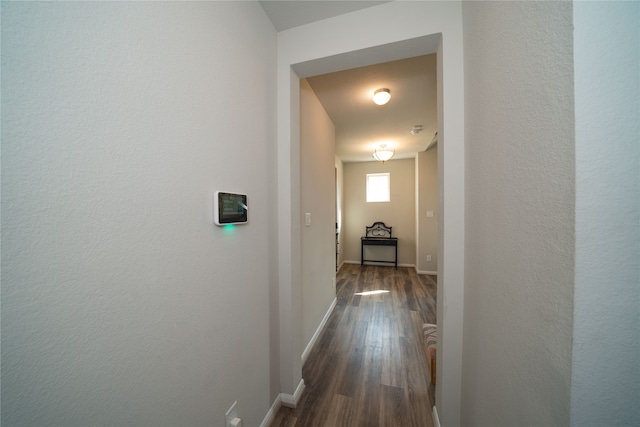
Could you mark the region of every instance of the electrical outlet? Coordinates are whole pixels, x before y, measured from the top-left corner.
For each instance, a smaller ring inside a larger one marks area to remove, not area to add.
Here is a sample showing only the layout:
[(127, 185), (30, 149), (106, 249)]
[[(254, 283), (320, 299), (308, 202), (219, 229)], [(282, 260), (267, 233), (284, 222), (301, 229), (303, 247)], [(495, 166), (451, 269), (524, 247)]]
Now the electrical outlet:
[(333, 277), (331, 279), (331, 284), (332, 288), (335, 288), (336, 286), (336, 279), (337, 278)]
[(432, 261), (432, 256), (431, 255), (427, 255), (427, 261)]
[(237, 411), (237, 401), (235, 401), (231, 406), (227, 412), (225, 414), (226, 423), (225, 421), (225, 427), (231, 427), (234, 425), (233, 423), (236, 418), (238, 418)]

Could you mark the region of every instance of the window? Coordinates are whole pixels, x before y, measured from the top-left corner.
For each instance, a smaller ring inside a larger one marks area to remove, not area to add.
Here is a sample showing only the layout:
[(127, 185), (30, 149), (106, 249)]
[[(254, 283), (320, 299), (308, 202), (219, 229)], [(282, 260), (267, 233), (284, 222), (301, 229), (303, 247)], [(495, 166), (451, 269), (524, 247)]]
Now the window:
[(375, 174), (366, 174), (366, 202), (390, 202), (390, 173), (377, 173)]

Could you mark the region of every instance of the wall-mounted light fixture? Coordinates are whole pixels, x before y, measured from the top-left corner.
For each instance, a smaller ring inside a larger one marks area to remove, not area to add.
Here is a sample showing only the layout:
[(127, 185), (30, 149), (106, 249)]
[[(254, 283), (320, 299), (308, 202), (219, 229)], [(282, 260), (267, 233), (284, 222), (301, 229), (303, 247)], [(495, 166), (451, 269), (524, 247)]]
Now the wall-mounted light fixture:
[(390, 91), (390, 90), (386, 88), (382, 88), (375, 91), (373, 97), (373, 101), (378, 105), (383, 105), (387, 103), (390, 99), (391, 98)]
[(381, 144), (379, 149), (374, 150), (373, 157), (377, 160), (383, 162), (390, 160), (394, 155), (396, 151), (387, 149), (387, 148), (386, 144)]

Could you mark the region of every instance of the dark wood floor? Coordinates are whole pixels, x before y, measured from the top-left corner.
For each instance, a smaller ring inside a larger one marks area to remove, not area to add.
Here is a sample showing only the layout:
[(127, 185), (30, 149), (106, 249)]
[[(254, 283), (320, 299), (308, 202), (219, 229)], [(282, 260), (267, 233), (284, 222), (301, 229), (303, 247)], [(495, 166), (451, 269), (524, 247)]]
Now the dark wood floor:
[[(341, 426), (365, 427), (381, 426), (432, 426), (433, 387), (429, 382), (429, 371), (421, 323), (436, 323), (436, 276), (417, 275), (414, 269), (344, 264), (337, 276), (337, 304), (303, 367), (302, 375), (306, 386), (296, 409), (282, 407), (270, 426), (319, 426), (334, 427)], [(372, 295), (356, 294), (375, 290), (390, 291)]]

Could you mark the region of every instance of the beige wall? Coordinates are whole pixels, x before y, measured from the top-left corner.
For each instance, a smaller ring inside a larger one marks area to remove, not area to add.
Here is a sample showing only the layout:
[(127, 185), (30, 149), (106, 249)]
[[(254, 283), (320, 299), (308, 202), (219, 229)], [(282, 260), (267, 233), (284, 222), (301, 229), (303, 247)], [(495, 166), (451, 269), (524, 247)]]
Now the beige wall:
[[(302, 293), (303, 342), (306, 348), (336, 296), (333, 282), (335, 275), (335, 224), (336, 220), (335, 165), (335, 127), (328, 116), (306, 80), (302, 78), (300, 82), (301, 128), (300, 160), (301, 170), (300, 197), (301, 201)], [(307, 227), (305, 222), (305, 214), (310, 214), (311, 222)]]
[[(346, 262), (360, 262), (360, 237), (364, 235), (365, 226), (369, 226), (376, 221), (382, 221), (388, 226), (393, 227), (393, 235), (398, 238), (398, 264), (415, 266), (415, 256), (416, 252), (415, 241), (415, 165), (413, 159), (390, 160), (384, 163), (375, 161), (365, 162), (344, 163), (344, 238), (343, 243)], [(366, 203), (366, 174), (389, 172), (391, 184), (391, 201), (387, 203)], [(368, 258), (393, 259), (391, 251), (387, 248), (370, 248), (371, 252)]]
[[(417, 222), (417, 251), (416, 255), (417, 263), (417, 270), (421, 273), (437, 273), (438, 219), (438, 196), (437, 165), (437, 145), (435, 147), (425, 152), (419, 152), (416, 157), (417, 207), (416, 214)], [(427, 216), (429, 210), (434, 214), (431, 218)], [(431, 261), (426, 260), (429, 255), (431, 256)]]

